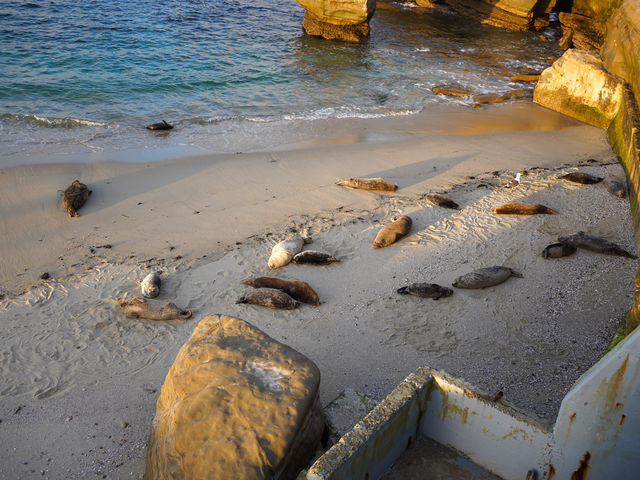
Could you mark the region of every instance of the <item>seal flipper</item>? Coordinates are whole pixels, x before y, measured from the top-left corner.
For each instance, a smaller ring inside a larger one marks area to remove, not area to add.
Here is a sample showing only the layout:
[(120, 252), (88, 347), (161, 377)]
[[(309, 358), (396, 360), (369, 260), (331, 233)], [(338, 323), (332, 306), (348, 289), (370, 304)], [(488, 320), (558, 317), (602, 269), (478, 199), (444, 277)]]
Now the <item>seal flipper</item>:
[(397, 289), (397, 293), (402, 294), (404, 295), (409, 294), (408, 287), (406, 286), (404, 287), (400, 287), (402, 288)]
[(511, 275), (517, 278), (524, 278), (522, 274), (513, 270), (514, 269), (510, 269), (511, 271)]
[(243, 296), (239, 298), (235, 303), (238, 304), (248, 303), (245, 296)]
[(192, 314), (191, 310), (187, 309), (186, 309), (179, 312), (180, 317), (186, 319), (191, 318)]

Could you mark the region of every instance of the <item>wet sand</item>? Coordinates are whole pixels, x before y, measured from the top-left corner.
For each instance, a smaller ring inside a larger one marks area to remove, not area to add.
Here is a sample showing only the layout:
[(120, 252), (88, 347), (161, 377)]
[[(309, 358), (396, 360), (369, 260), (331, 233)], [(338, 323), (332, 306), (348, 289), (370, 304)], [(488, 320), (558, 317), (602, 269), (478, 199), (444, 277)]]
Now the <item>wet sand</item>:
[[(578, 170), (605, 176), (624, 177), (601, 131), (527, 103), (471, 111), (451, 110), (411, 117), (319, 125), (316, 138), (272, 152), (185, 158), (155, 163), (76, 163), (5, 168), (0, 171), (0, 246), (3, 267), (0, 273), (0, 444), (0, 478), (26, 478), (43, 472), (44, 478), (138, 478), (143, 471), (146, 441), (162, 381), (177, 352), (198, 321), (208, 314), (221, 313), (245, 319), (314, 360), (322, 370), (321, 399), (325, 405), (347, 386), (381, 399), (417, 366), (428, 365), (456, 375), (489, 392), (503, 390), (505, 399), (552, 424), (565, 391), (601, 354), (632, 302), (635, 260), (580, 251), (564, 259), (544, 260), (539, 253), (559, 236), (583, 230), (606, 238), (635, 251), (628, 200), (609, 195), (602, 184), (580, 186), (556, 179), (557, 175)], [(240, 280), (262, 274), (306, 281), (315, 288), (324, 304), (285, 312), (234, 303), (247, 289)], [(161, 299), (194, 311), (192, 320), (172, 322), (133, 321), (117, 313), (115, 297), (139, 295), (138, 281), (157, 268), (164, 271)], [(508, 265), (524, 275), (486, 290), (454, 290), (453, 296), (436, 301), (398, 295), (394, 290), (413, 281), (450, 285), (458, 275), (489, 265)], [(308, 232), (315, 240), (308, 248), (328, 250), (342, 261), (328, 266), (289, 265), (271, 272), (266, 265), (272, 245), (292, 230)], [(414, 219), (412, 233), (396, 244), (378, 251), (369, 247), (380, 227), (401, 213)], [(61, 192), (75, 177), (88, 184), (94, 192), (78, 218), (69, 219), (60, 203)], [(393, 194), (382, 194), (337, 187), (335, 181), (352, 176), (383, 177), (401, 187)], [(497, 216), (489, 208), (513, 200), (542, 203), (560, 213), (527, 217)], [(461, 206), (459, 211), (432, 206), (423, 196), (432, 191), (446, 192)], [(518, 188), (504, 188), (516, 172), (527, 169)]]

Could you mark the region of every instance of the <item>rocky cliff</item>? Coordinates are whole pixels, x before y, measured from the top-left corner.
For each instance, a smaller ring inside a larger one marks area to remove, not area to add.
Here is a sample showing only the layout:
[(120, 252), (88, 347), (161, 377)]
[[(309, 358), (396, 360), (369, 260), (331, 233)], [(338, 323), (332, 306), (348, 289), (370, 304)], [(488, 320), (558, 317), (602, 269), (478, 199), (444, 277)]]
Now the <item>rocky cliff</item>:
[(297, 0), (300, 5), (304, 7), (305, 13), (303, 28), (307, 34), (322, 37), (326, 39), (335, 39), (353, 42), (360, 42), (369, 35), (369, 22), (376, 8), (376, 0)]

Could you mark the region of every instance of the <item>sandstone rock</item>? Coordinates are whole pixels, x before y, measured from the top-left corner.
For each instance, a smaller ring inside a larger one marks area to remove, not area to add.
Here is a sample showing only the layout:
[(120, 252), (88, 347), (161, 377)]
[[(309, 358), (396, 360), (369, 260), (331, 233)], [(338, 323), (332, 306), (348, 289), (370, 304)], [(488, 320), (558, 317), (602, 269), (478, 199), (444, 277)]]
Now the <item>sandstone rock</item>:
[(534, 102), (593, 125), (606, 128), (617, 113), (622, 99), (622, 83), (619, 78), (607, 72), (604, 68), (600, 59), (595, 53), (581, 50), (570, 49), (550, 67), (544, 70), (534, 90)]
[(158, 401), (147, 450), (145, 479), (283, 479), (294, 478), (315, 451), (324, 429), (324, 420), (318, 398), (319, 372), (315, 364), (301, 354), (271, 338), (255, 327), (241, 320), (220, 315), (205, 317), (196, 327), (189, 340), (183, 345), (166, 377)]
[(366, 415), (377, 405), (377, 401), (363, 393), (359, 393), (352, 389), (346, 389), (328, 405), (324, 410), (327, 421), (327, 427), (329, 435), (329, 442), (332, 444), (337, 443), (341, 437), (349, 431)]
[(473, 92), (467, 88), (454, 85), (443, 85), (441, 86), (436, 86), (431, 89), (433, 93), (446, 95), (451, 96), (467, 97), (472, 95)]
[(510, 79), (515, 82), (536, 82), (538, 81), (540, 77), (540, 73), (531, 73), (529, 74), (519, 74), (511, 76)]
[(538, 0), (446, 0), (447, 4), (454, 10), (463, 15), (477, 19), (483, 23), (515, 30), (528, 30), (532, 25), (534, 17), (534, 9), (538, 3)]
[(598, 24), (589, 17), (579, 14), (560, 12), (559, 19), (563, 32), (563, 39), (570, 34), (566, 31), (570, 31), (572, 46), (578, 49), (599, 51), (604, 40), (604, 31), (600, 28)]
[(308, 35), (320, 36), (326, 39), (335, 39), (352, 42), (362, 42), (369, 34), (369, 21), (375, 10), (376, 0), (297, 0), (305, 9), (305, 14), (303, 22), (303, 28)]

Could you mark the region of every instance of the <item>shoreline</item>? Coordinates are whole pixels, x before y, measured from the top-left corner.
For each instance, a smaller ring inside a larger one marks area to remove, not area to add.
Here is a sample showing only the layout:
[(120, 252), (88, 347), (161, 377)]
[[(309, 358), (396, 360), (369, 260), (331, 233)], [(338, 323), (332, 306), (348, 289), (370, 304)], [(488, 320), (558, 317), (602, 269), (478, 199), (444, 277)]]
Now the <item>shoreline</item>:
[[(531, 104), (511, 104), (474, 111), (454, 111), (428, 122), (364, 122), (358, 127), (370, 137), (387, 134), (386, 141), (313, 142), (261, 153), (196, 157), (145, 164), (102, 163), (28, 166), (0, 170), (0, 248), (8, 258), (0, 280), (6, 296), (0, 299), (3, 351), (0, 438), (14, 447), (3, 453), (1, 477), (16, 478), (43, 472), (46, 478), (83, 478), (89, 475), (136, 479), (143, 472), (146, 442), (161, 384), (176, 353), (201, 317), (220, 312), (242, 318), (312, 359), (321, 368), (321, 401), (324, 406), (345, 388), (354, 388), (379, 400), (416, 367), (425, 364), (463, 378), (488, 392), (504, 390), (505, 399), (551, 423), (566, 389), (599, 357), (631, 304), (636, 262), (582, 251), (557, 261), (540, 259), (539, 252), (559, 235), (583, 229), (634, 248), (629, 202), (612, 196), (600, 185), (580, 187), (556, 180), (557, 172), (580, 170), (617, 176), (623, 175), (603, 132)], [(262, 274), (306, 281), (316, 289), (324, 304), (287, 313), (234, 303), (245, 289), (239, 280)], [(183, 322), (147, 322), (127, 319), (115, 311), (114, 297), (138, 295), (137, 281), (154, 269), (164, 270), (162, 299), (194, 311), (193, 319)], [(484, 291), (455, 291), (452, 297), (435, 301), (395, 295), (395, 290), (408, 282), (431, 281), (448, 286), (459, 275), (490, 263), (520, 269), (525, 276)], [(315, 239), (311, 247), (332, 252), (342, 260), (340, 264), (320, 267), (290, 265), (272, 272), (265, 266), (271, 247), (291, 227), (308, 232)], [(371, 250), (370, 243), (380, 226), (399, 213), (411, 215), (415, 227), (405, 239), (383, 250)], [(490, 206), (515, 199), (546, 204), (562, 214), (518, 219), (487, 214)], [(78, 218), (67, 219), (57, 192), (77, 177), (95, 191)], [(392, 195), (338, 188), (334, 181), (354, 176), (381, 176), (401, 187)], [(462, 206), (458, 212), (436, 208), (424, 200), (424, 193), (445, 190)], [(516, 190), (503, 189), (503, 185), (523, 168), (529, 172)], [(389, 129), (417, 132), (389, 140)], [(37, 279), (47, 270), (50, 280)], [(450, 125), (459, 131), (442, 133)]]

